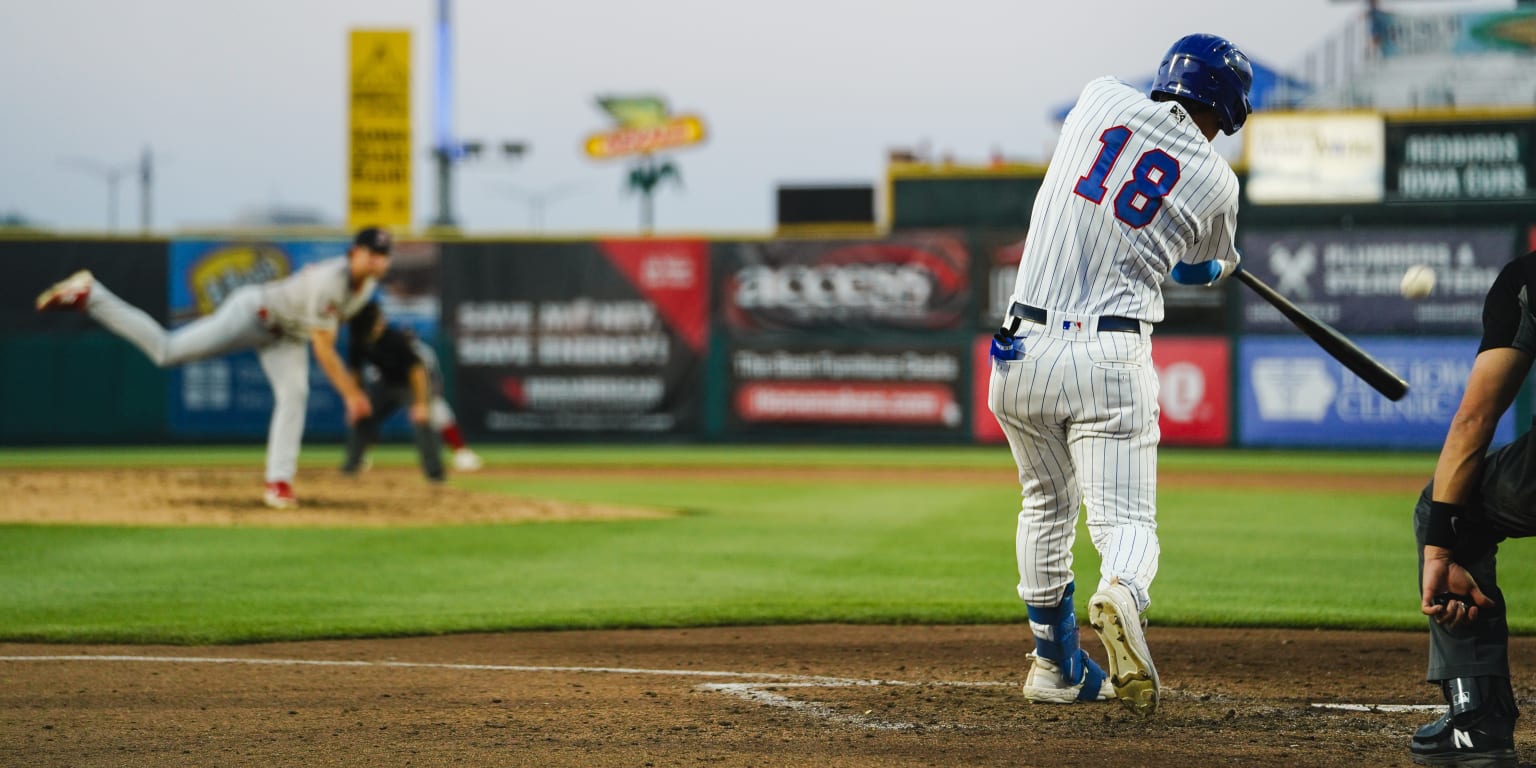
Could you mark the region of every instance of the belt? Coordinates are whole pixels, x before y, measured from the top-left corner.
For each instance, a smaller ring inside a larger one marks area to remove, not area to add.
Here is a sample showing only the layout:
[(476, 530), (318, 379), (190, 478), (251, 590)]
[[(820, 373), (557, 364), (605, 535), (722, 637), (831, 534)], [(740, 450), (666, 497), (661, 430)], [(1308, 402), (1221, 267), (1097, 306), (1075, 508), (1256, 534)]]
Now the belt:
[[(1100, 332), (1122, 332), (1141, 333), (1141, 320), (1120, 316), (1103, 315), (1099, 317), (1096, 329)], [(1013, 301), (1008, 314), (1042, 325), (1047, 325), (1047, 310)]]

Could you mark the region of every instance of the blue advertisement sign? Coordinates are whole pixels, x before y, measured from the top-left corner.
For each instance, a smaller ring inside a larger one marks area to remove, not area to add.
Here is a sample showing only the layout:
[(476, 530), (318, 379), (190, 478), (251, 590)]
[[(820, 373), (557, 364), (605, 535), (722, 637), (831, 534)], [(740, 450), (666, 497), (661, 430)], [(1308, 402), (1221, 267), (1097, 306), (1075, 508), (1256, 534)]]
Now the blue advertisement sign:
[[(1387, 336), (1401, 334), (1480, 335), (1482, 307), (1488, 289), (1506, 263), (1517, 255), (1515, 231), (1507, 228), (1434, 229), (1364, 228), (1351, 230), (1298, 229), (1294, 230), (1249, 230), (1242, 235), (1243, 267), (1317, 318), (1346, 334)], [(1251, 333), (1294, 333), (1294, 327), (1277, 309), (1252, 292), (1242, 291), (1242, 330)], [(1400, 292), (1402, 278), (1410, 266), (1427, 265), (1436, 275), (1431, 294), (1417, 301), (1404, 298)]]
[[(1401, 337), (1354, 339), (1361, 347), (1410, 382), (1409, 394), (1398, 403), (1386, 399), (1305, 337), (1245, 337), (1238, 344), (1239, 427), (1238, 444), (1250, 447), (1330, 447), (1439, 450), (1458, 406), (1479, 344), (1477, 338), (1449, 338)], [(1501, 418), (1492, 443), (1497, 446), (1515, 439), (1513, 408)]]
[[(168, 301), (171, 326), (180, 326), (211, 313), (236, 288), (284, 278), (309, 263), (345, 254), (346, 241), (270, 241), (176, 240), (170, 243)], [(172, 369), (168, 378), (168, 418), (171, 434), (209, 438), (263, 437), (267, 434), (273, 403), (272, 392), (254, 351), (247, 350), (208, 360), (196, 361)], [(305, 435), (332, 438), (345, 434), (344, 407), (316, 365), (311, 361), (311, 385)]]

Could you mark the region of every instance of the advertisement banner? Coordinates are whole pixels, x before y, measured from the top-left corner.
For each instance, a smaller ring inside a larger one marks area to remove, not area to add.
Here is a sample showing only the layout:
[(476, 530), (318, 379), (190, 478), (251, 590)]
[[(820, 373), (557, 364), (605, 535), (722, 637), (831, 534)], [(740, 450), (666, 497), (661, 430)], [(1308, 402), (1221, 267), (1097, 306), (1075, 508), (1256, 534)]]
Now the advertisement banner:
[(858, 428), (959, 434), (963, 424), (961, 353), (951, 345), (891, 343), (872, 339), (867, 343), (852, 345), (784, 344), (747, 344), (730, 351), (728, 426), (741, 435), (765, 429), (819, 428)]
[(724, 326), (739, 334), (792, 331), (821, 332), (835, 330), (946, 330), (964, 328), (971, 295), (970, 257), (962, 232), (914, 232), (895, 234), (880, 240), (781, 240), (719, 244), (717, 250), (719, 313)]
[(1536, 176), (1536, 125), (1528, 118), (1507, 120), (1391, 121), (1386, 125), (1386, 199), (1393, 202), (1512, 201), (1536, 199), (1536, 192), (1531, 183)]
[[(1231, 431), (1231, 412), (1229, 392), (1231, 369), (1229, 343), (1222, 337), (1159, 337), (1153, 341), (1153, 360), (1159, 376), (1159, 393), (1161, 445), (1222, 446), (1229, 442)], [(981, 443), (1001, 443), (1007, 440), (988, 405), (990, 335), (977, 338), (972, 347), (972, 389), (973, 439)]]
[(415, 150), (411, 135), (411, 51), (410, 30), (351, 30), (350, 41), (347, 221), (349, 230), (377, 224), (405, 231), (412, 226), (411, 172)]
[(1536, 49), (1536, 10), (1523, 8), (1510, 11), (1449, 13), (1443, 14), (1403, 14), (1374, 11), (1373, 26), (1383, 56), (1420, 56), (1440, 54), (1481, 54), (1500, 51), (1529, 52)]
[(443, 301), (445, 321), (451, 327), (457, 368), (455, 404), (461, 425), (474, 433), (515, 434), (599, 432), (638, 433), (681, 433), (694, 429), (698, 422), (702, 367), (709, 339), (709, 268), (707, 243), (689, 239), (552, 243), (444, 243)]
[[(170, 246), (168, 300), (171, 326), (179, 326), (210, 313), (237, 288), (284, 278), (309, 263), (346, 253), (346, 241), (271, 241), (173, 240)], [(195, 361), (170, 369), (168, 420), (172, 435), (203, 437), (255, 438), (267, 435), (273, 404), (272, 392), (254, 351), (247, 350), (215, 358)], [(306, 436), (335, 437), (345, 434), (344, 406), (311, 356), (309, 401), (306, 419)]]
[[(251, 241), (187, 239), (171, 241), (169, 255), (168, 314), (173, 328), (209, 314), (237, 288), (283, 278), (313, 262), (345, 255), (349, 243), (343, 239)], [(270, 388), (254, 351), (244, 351), (170, 368), (168, 418), (171, 434), (206, 437), (256, 437), (266, 435), (273, 402)], [(376, 296), (388, 321), (432, 343), (438, 334), (437, 244), (423, 242), (396, 243), (390, 268)], [(329, 438), (345, 435), (344, 407), (311, 354), (309, 401), (305, 435)], [(390, 436), (407, 432), (405, 416), (398, 415), (386, 422), (383, 433)], [(338, 328), (338, 347), (344, 354), (347, 338), (346, 323)]]
[(1221, 446), (1229, 443), (1231, 430), (1230, 382), (1231, 378), (1230, 345), (1224, 337), (1169, 337), (1155, 336), (1153, 342), (1153, 359), (1159, 378), (1160, 427), (1163, 445)]
[(978, 262), (984, 265), (986, 271), (983, 277), (985, 294), (978, 303), (979, 313), (976, 328), (990, 332), (995, 331), (1007, 315), (1027, 233), (1010, 231), (981, 231), (973, 234), (973, 241)]
[(1250, 202), (1260, 204), (1377, 203), (1383, 197), (1384, 142), (1383, 119), (1379, 113), (1261, 113), (1253, 115), (1243, 131), (1249, 172), (1243, 189)]
[[(1515, 237), (1511, 229), (1455, 229), (1290, 230), (1286, 231), (1251, 230), (1241, 234), (1245, 268), (1305, 310), (1346, 334), (1480, 334), (1483, 299), (1501, 268), (1514, 255)], [(1261, 333), (1294, 333), (1296, 328), (1273, 307), (1251, 291), (1241, 291), (1243, 330)], [(1421, 264), (1431, 267), (1437, 275), (1432, 293), (1421, 300), (1407, 300), (1400, 293), (1401, 280), (1408, 267)]]
[[(1398, 403), (1387, 400), (1308, 339), (1297, 337), (1251, 337), (1241, 340), (1238, 351), (1240, 445), (1275, 447), (1332, 447), (1435, 450), (1440, 447), (1461, 399), (1478, 345), (1477, 337), (1449, 338), (1410, 337), (1355, 339), (1365, 350), (1409, 381), (1409, 394)], [(1513, 409), (1502, 416), (1495, 431), (1493, 445), (1499, 445), (1515, 437)]]

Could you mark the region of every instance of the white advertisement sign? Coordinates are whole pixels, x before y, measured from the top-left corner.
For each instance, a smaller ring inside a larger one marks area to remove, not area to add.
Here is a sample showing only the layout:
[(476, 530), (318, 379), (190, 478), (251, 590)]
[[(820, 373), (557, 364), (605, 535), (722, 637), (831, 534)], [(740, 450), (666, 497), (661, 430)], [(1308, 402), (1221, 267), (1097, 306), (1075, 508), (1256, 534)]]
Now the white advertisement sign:
[(1373, 203), (1382, 201), (1385, 163), (1384, 119), (1377, 113), (1260, 113), (1252, 116), (1244, 129), (1249, 172), (1246, 188), (1249, 201), (1260, 204)]

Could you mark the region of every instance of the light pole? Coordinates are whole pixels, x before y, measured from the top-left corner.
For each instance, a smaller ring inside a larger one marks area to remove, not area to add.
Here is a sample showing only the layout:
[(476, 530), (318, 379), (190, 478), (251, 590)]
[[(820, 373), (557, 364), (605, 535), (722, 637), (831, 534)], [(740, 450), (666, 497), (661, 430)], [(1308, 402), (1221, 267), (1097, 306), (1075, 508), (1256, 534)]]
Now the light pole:
[(451, 120), (452, 116), (451, 25), (451, 0), (437, 0), (436, 52), (436, 83), (434, 113), (434, 137), (433, 156), (435, 161), (437, 190), (437, 213), (430, 225), (436, 228), (455, 229), (457, 225), (452, 210), (452, 167), (462, 150), (453, 144)]
[(539, 234), (543, 229), (545, 211), (549, 203), (585, 191), (586, 185), (580, 182), (568, 182), (534, 190), (528, 189), (514, 185), (503, 185), (501, 188), (503, 195), (523, 200), (529, 207), (529, 231)]
[[(118, 184), (126, 174), (140, 170), (147, 185), (149, 177), (148, 170), (142, 170), (139, 164), (110, 165), (93, 159), (81, 157), (67, 157), (60, 160), (64, 166), (85, 172), (107, 181), (107, 193), (108, 231), (115, 234), (117, 230)], [(147, 197), (147, 186), (145, 196)]]

